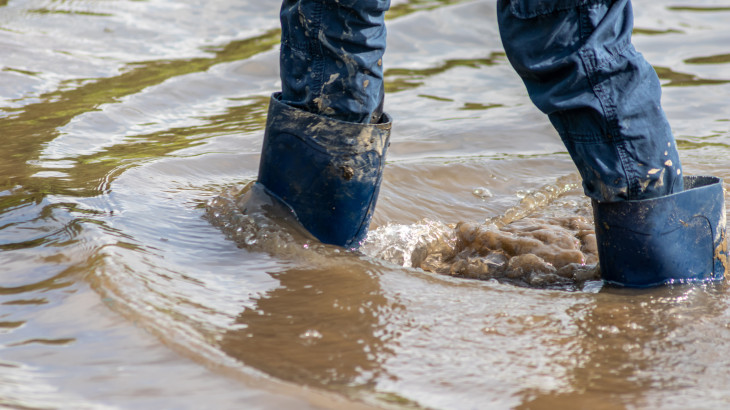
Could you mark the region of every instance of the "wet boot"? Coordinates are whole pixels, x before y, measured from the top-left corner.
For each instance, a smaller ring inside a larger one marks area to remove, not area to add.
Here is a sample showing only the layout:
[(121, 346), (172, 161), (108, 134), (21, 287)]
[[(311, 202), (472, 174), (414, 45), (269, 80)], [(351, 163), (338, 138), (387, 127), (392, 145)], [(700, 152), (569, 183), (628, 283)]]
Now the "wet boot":
[(315, 237), (322, 242), (356, 249), (364, 239), (374, 210), (381, 182), (391, 127), (391, 118), (383, 113), (375, 124), (362, 124), (345, 122), (317, 115), (285, 104), (280, 101), (280, 94), (276, 93), (271, 98), (259, 170), (258, 183), (264, 187), (269, 194), (278, 199), (291, 210), (299, 222)]
[(706, 176), (684, 177), (685, 191), (662, 197), (645, 200), (608, 203), (593, 202), (593, 206), (601, 273), (604, 280), (612, 284), (631, 287), (647, 287), (665, 284), (723, 280), (727, 266), (728, 256), (725, 229), (725, 204), (721, 178)]

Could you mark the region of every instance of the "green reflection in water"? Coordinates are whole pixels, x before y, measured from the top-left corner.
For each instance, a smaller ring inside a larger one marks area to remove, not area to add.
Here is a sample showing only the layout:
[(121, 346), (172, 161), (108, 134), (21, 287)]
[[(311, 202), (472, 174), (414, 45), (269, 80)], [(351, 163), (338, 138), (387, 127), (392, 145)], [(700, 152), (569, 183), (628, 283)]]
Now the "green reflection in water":
[[(63, 181), (58, 181), (67, 184), (75, 189), (76, 195), (89, 196), (108, 190), (110, 182), (128, 166), (133, 166), (144, 161), (160, 157), (184, 149), (204, 144), (205, 140), (214, 135), (251, 132), (263, 129), (266, 119), (269, 97), (260, 96), (247, 98), (248, 104), (228, 108), (224, 113), (207, 117), (201, 126), (173, 128), (149, 134), (132, 136), (121, 143), (101, 150), (97, 153), (76, 157), (77, 166), (62, 169), (69, 176)], [(98, 176), (105, 176), (101, 181)]]
[(25, 324), (25, 321), (0, 321), (0, 329), (13, 329), (18, 328)]
[(74, 284), (74, 280), (70, 277), (79, 272), (71, 268), (67, 268), (51, 277), (34, 282), (19, 286), (6, 287), (0, 286), (0, 296), (13, 295), (17, 295), (25, 293), (38, 292), (48, 292), (54, 290), (68, 288)]
[(709, 56), (703, 57), (699, 57), (691, 58), (684, 60), (685, 63), (690, 64), (719, 64), (730, 63), (730, 54), (721, 54), (719, 55)]
[[(127, 96), (176, 76), (204, 71), (216, 64), (244, 59), (272, 48), (279, 42), (279, 30), (273, 30), (255, 38), (235, 41), (217, 49), (209, 49), (213, 57), (143, 62), (128, 65), (122, 74), (116, 77), (86, 80), (74, 84), (71, 88), (58, 90), (38, 97), (42, 101), (16, 110), (0, 120), (0, 211), (4, 221), (0, 231), (9, 240), (0, 246), (0, 251), (6, 254), (27, 252), (31, 249), (57, 249), (59, 255), (69, 252), (84, 224), (95, 224), (105, 231), (115, 231), (85, 210), (69, 203), (49, 204), (47, 195), (66, 195), (78, 197), (96, 196), (107, 191), (111, 182), (126, 169), (147, 160), (160, 157), (200, 143), (213, 134), (262, 128), (268, 98), (256, 97), (239, 107), (229, 107), (225, 113), (203, 118), (202, 125), (186, 128), (177, 128), (128, 138), (118, 144), (89, 155), (75, 156), (58, 162), (58, 167), (54, 170), (52, 161), (45, 161), (42, 167), (34, 165), (46, 144), (60, 135), (59, 129), (77, 116), (96, 110), (103, 104), (114, 103)], [(41, 262), (61, 273), (51, 278), (25, 287), (0, 289), (0, 294), (24, 292), (38, 288), (54, 289), (70, 285), (62, 278), (76, 271), (72, 261), (28, 261), (29, 269)], [(139, 248), (137, 244), (118, 241), (113, 246)], [(46, 173), (50, 170), (62, 177), (34, 176), (40, 171)], [(92, 272), (91, 266), (83, 266), (81, 272)], [(89, 255), (87, 262), (93, 261), (96, 255)], [(114, 237), (124, 237), (117, 232)]]
[(454, 99), (424, 94), (419, 94), (418, 97), (420, 97), (432, 100), (444, 102), (451, 102), (455, 101)]
[(44, 8), (40, 8), (38, 9), (32, 9), (28, 10), (28, 13), (35, 14), (55, 14), (78, 15), (88, 16), (103, 17), (112, 17), (114, 14), (106, 13), (99, 13), (84, 11), (61, 10), (57, 10)]
[(707, 79), (701, 78), (693, 74), (677, 72), (667, 67), (655, 66), (654, 68), (660, 79), (670, 81), (666, 83), (662, 86), (688, 86), (711, 85), (730, 83), (730, 80), (718, 79)]
[[(200, 144), (213, 135), (261, 130), (265, 122), (268, 97), (241, 98), (241, 105), (226, 108), (224, 113), (199, 119), (199, 125), (175, 128), (127, 137), (117, 144), (99, 149), (93, 154), (81, 155), (72, 151), (60, 161), (46, 160), (38, 161), (46, 145), (61, 135), (60, 129), (85, 113), (97, 111), (105, 104), (111, 104), (175, 77), (205, 71), (218, 64), (243, 60), (272, 49), (280, 43), (280, 31), (277, 27), (256, 37), (238, 40), (219, 46), (202, 49), (210, 54), (204, 57), (147, 61), (128, 64), (114, 77), (64, 80), (57, 90), (43, 94), (30, 101), (15, 101), (28, 104), (19, 108), (0, 107), (0, 213), (6, 223), (0, 229), (10, 236), (1, 250), (9, 253), (54, 247), (62, 253), (64, 248), (73, 244), (82, 224), (95, 224), (104, 230), (113, 230), (94, 215), (86, 215), (84, 210), (66, 202), (56, 207), (48, 202), (47, 196), (62, 195), (89, 197), (107, 192), (112, 181), (128, 168)], [(400, 16), (423, 9), (450, 4), (456, 1), (430, 1), (417, 0), (396, 8), (391, 17)], [(68, 286), (67, 282), (58, 280), (70, 272), (67, 263), (59, 263), (54, 271), (61, 271), (60, 275), (41, 282), (40, 286), (50, 288)], [(30, 12), (38, 14), (85, 14), (102, 17), (106, 14), (37, 9)], [(44, 74), (7, 67), (2, 69), (32, 76)], [(24, 288), (0, 288), (0, 294), (28, 291)], [(118, 242), (112, 246), (138, 247), (132, 243)], [(6, 5), (8, 0), (0, 0), (0, 5)], [(63, 222), (52, 222), (60, 216)], [(59, 209), (48, 214), (48, 209)], [(47, 226), (55, 227), (49, 233)]]
[(473, 103), (467, 102), (459, 109), (462, 110), (485, 110), (493, 108), (503, 107), (505, 105), (501, 104), (489, 104)]
[[(17, 199), (21, 205), (3, 208), (3, 224), (0, 228), (5, 231), (0, 242), (0, 251), (28, 250), (37, 248), (41, 246), (63, 246), (69, 243), (82, 230), (81, 224), (94, 219), (88, 219), (102, 213), (101, 211), (91, 210), (82, 208), (73, 203), (62, 202), (56, 203), (50, 203), (46, 200), (37, 203), (29, 201), (22, 193), (12, 197)], [(67, 216), (71, 213), (81, 216), (75, 219)], [(55, 263), (60, 261), (46, 261)]]
[(658, 35), (684, 33), (684, 32), (679, 30), (673, 29), (659, 30), (640, 28), (635, 27), (633, 30), (633, 35)]
[(34, 298), (32, 299), (19, 299), (7, 301), (2, 303), (2, 305), (44, 305), (49, 303), (48, 299), (42, 298)]
[(43, 73), (19, 69), (8, 67), (3, 67), (2, 71), (19, 73), (20, 74), (31, 76), (38, 76)]
[(57, 345), (67, 345), (72, 343), (77, 340), (74, 338), (64, 338), (54, 339), (38, 338), (34, 338), (36, 339), (31, 339), (16, 343), (11, 344), (7, 345), (11, 347), (17, 346), (21, 346), (31, 344)]
[[(708, 141), (693, 141), (685, 139), (676, 139), (676, 143), (678, 147), (683, 150), (687, 150), (698, 149), (708, 147), (720, 147), (726, 149), (730, 148), (730, 144), (720, 142)], [(709, 137), (703, 137), (708, 138), (718, 137), (718, 135), (714, 135)]]
[(486, 66), (492, 66), (506, 61), (504, 52), (492, 52), (487, 58), (473, 59), (458, 59), (448, 60), (438, 66), (422, 69), (414, 69), (392, 68), (385, 71), (385, 89), (388, 93), (401, 91), (415, 88), (421, 86), (426, 78), (440, 74), (456, 67), (463, 67), (478, 68)]
[[(505, 105), (501, 104), (487, 104), (471, 102), (465, 102), (462, 106), (458, 108), (459, 110), (472, 111), (486, 110), (488, 109), (502, 107)], [(431, 100), (442, 102), (453, 102), (456, 100), (449, 98), (432, 95), (424, 94), (419, 94), (418, 97), (425, 98)]]
[[(141, 160), (162, 156), (174, 151), (199, 144), (213, 132), (224, 132), (236, 128), (246, 130), (260, 129), (263, 125), (265, 113), (261, 114), (268, 100), (258, 100), (244, 106), (231, 108), (223, 116), (207, 118), (207, 125), (185, 129), (178, 128), (129, 138), (125, 144), (120, 144), (93, 155), (74, 158), (75, 166), (64, 166), (60, 172), (64, 178), (31, 178), (41, 168), (27, 163), (36, 159), (44, 145), (60, 135), (58, 130), (79, 115), (96, 110), (102, 105), (111, 103), (177, 76), (204, 71), (217, 64), (245, 59), (279, 45), (280, 29), (273, 29), (257, 37), (234, 41), (219, 47), (209, 47), (204, 50), (214, 55), (210, 57), (150, 61), (127, 64), (120, 75), (108, 78), (71, 80), (62, 83), (60, 89), (39, 96), (40, 102), (13, 109), (0, 108), (11, 115), (0, 118), (0, 143), (0, 192), (7, 194), (18, 193), (13, 187), (25, 187), (23, 196), (65, 193), (82, 196), (94, 195), (100, 192), (99, 181), (104, 179), (107, 185), (116, 176), (107, 174), (117, 168), (121, 171)], [(418, 86), (417, 79), (443, 72), (454, 66), (474, 66), (491, 65), (498, 54), (494, 53), (490, 58), (478, 60), (453, 60), (433, 69), (419, 70), (390, 70), (391, 83), (385, 87), (391, 92)], [(391, 8), (387, 18), (396, 18), (421, 10), (428, 10), (464, 1), (460, 0), (413, 0)], [(31, 11), (38, 13), (86, 14), (82, 12), (61, 11), (44, 8)]]
[(668, 10), (677, 11), (703, 12), (711, 12), (726, 11), (730, 11), (730, 7), (726, 6), (716, 7), (708, 7), (686, 6), (671, 6), (667, 7)]
[(463, 2), (466, 0), (411, 0), (411, 1), (404, 3), (393, 5), (386, 14), (386, 19), (393, 19), (419, 11), (423, 11), (432, 10), (441, 7)]
[[(14, 110), (4, 109), (12, 114), (0, 119), (0, 129), (4, 130), (0, 138), (0, 176), (0, 192), (9, 190), (20, 185), (35, 193), (65, 193), (77, 195), (94, 195), (99, 191), (68, 192), (70, 179), (48, 181), (44, 178), (30, 178), (39, 169), (27, 162), (36, 159), (46, 143), (59, 136), (59, 129), (81, 114), (97, 110), (100, 105), (117, 102), (123, 97), (133, 94), (177, 76), (204, 71), (217, 64), (246, 59), (274, 47), (280, 41), (280, 30), (275, 29), (257, 37), (234, 41), (223, 46), (206, 49), (214, 56), (185, 59), (152, 61), (129, 64), (120, 75), (114, 77), (80, 81), (78, 86), (45, 94), (38, 98), (42, 101)], [(64, 172), (72, 175), (73, 183), (89, 188), (106, 176), (105, 172), (124, 163), (109, 164), (109, 159), (126, 160), (163, 155), (195, 144), (195, 139), (191, 139), (189, 130), (174, 129), (151, 135), (138, 137), (136, 142), (148, 142), (125, 147), (116, 147), (106, 151), (107, 166), (93, 170), (87, 166), (84, 170), (65, 167)], [(222, 118), (211, 117), (211, 122), (202, 132), (224, 127)], [(81, 157), (78, 162), (88, 164), (99, 158)], [(260, 117), (254, 121), (261, 123)]]

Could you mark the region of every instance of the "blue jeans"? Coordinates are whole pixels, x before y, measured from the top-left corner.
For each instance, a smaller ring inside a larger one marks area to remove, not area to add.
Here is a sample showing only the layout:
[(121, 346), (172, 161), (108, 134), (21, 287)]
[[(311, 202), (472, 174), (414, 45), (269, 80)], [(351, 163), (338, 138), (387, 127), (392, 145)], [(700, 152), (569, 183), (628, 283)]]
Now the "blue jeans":
[[(631, 43), (633, 16), (630, 0), (498, 0), (498, 19), (503, 45), (510, 62), (524, 82), (532, 102), (546, 114), (560, 135), (582, 177), (585, 194), (601, 203), (652, 198), (683, 190), (681, 165), (673, 136), (660, 104), (661, 88), (655, 71)], [(282, 38), (281, 58), (282, 100), (286, 104), (322, 115), (346, 121), (364, 123), (379, 118), (383, 97), (383, 79), (382, 58), (385, 48), (384, 12), (389, 8), (389, 0), (285, 0), (281, 10)]]
[(282, 102), (291, 106), (343, 121), (359, 123), (377, 122), (380, 118), (384, 96), (382, 59), (386, 44), (386, 32), (384, 16), (390, 5), (390, 0), (284, 0), (280, 13), (282, 32), (280, 61), (282, 84)]

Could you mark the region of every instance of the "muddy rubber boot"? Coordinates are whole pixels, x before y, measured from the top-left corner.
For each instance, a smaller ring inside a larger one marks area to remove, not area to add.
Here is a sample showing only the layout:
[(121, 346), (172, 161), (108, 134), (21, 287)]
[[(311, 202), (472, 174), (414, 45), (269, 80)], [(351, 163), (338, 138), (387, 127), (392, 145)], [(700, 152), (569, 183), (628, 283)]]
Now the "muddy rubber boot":
[(721, 178), (706, 176), (684, 176), (685, 191), (662, 197), (645, 200), (608, 203), (593, 202), (593, 207), (601, 273), (604, 280), (611, 284), (630, 287), (647, 287), (665, 284), (713, 281), (722, 280), (726, 271), (728, 258), (725, 228), (725, 204)]
[(349, 123), (317, 115), (285, 104), (280, 101), (280, 93), (275, 93), (270, 103), (259, 170), (258, 183), (263, 186), (269, 194), (278, 199), (291, 210), (299, 222), (321, 242), (351, 248), (358, 248), (366, 235), (379, 192), (392, 121), (388, 114), (382, 114), (378, 123), (372, 124)]

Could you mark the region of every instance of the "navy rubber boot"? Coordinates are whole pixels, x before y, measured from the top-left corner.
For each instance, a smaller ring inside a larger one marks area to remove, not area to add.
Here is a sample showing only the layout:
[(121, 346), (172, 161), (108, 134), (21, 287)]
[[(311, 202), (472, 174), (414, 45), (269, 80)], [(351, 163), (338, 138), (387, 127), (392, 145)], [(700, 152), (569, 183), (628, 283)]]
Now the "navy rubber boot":
[(322, 116), (287, 105), (280, 101), (280, 93), (276, 93), (271, 97), (259, 169), (258, 183), (263, 186), (269, 194), (277, 198), (289, 208), (300, 223), (321, 242), (356, 249), (364, 239), (375, 207), (381, 182), (392, 121), (384, 112), (376, 124), (363, 124), (346, 122)]
[(601, 273), (604, 280), (611, 284), (630, 287), (649, 287), (665, 284), (714, 281), (722, 280), (727, 269), (728, 257), (725, 227), (726, 219), (722, 179), (708, 176), (684, 176), (685, 191), (653, 199), (608, 203), (593, 202), (593, 207)]

